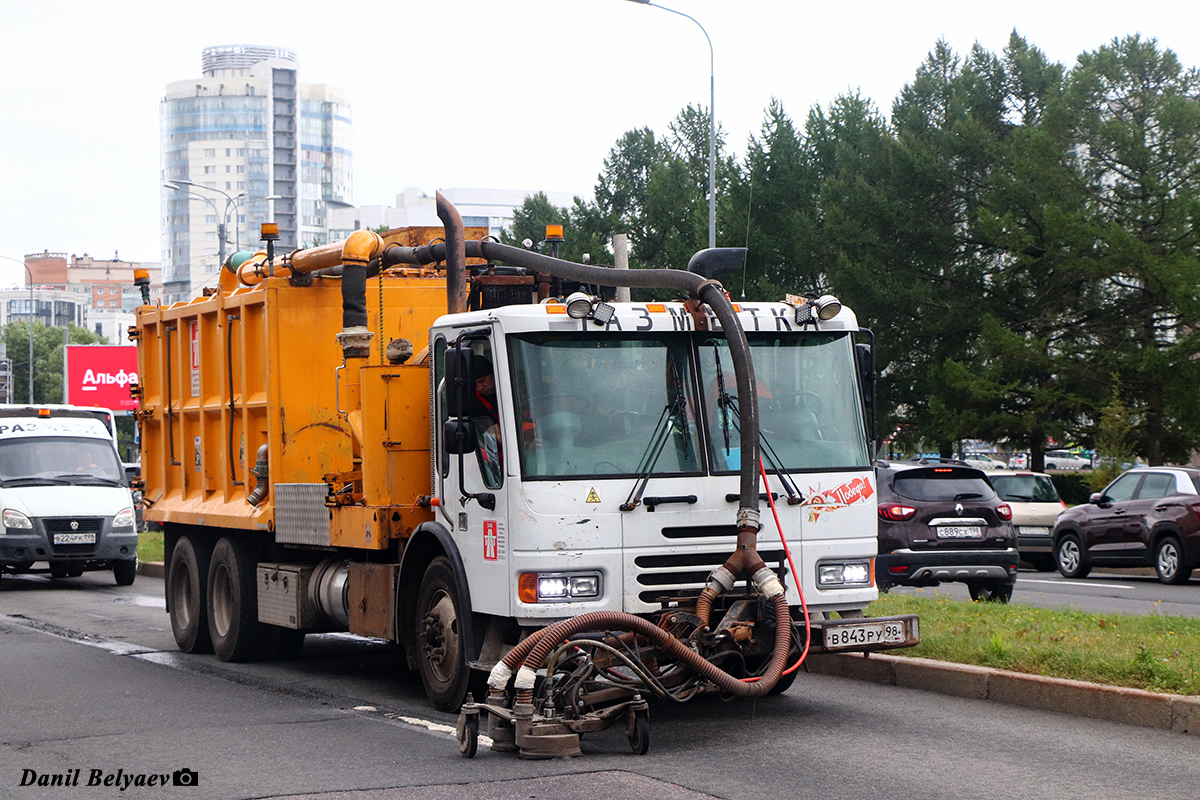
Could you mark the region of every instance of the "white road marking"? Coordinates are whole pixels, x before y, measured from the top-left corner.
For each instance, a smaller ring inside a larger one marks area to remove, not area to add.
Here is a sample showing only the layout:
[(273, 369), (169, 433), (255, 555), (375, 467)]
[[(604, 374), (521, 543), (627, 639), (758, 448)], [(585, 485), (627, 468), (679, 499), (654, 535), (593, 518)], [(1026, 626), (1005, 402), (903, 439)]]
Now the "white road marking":
[(1135, 586), (1120, 584), (1112, 584), (1100, 583), (1084, 580), (1060, 581), (1018, 578), (1018, 583), (1033, 583), (1060, 586), (1065, 586), (1076, 585), (1101, 588), (1107, 588), (1131, 590), (1135, 589)]

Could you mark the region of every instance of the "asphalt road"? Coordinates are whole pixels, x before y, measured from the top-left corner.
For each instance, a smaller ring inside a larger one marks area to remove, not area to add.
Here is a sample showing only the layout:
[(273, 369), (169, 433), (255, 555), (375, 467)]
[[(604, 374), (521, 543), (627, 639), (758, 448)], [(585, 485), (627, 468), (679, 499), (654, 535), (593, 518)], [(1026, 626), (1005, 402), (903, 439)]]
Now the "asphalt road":
[[(651, 752), (635, 757), (619, 727), (585, 738), (583, 758), (529, 762), (482, 748), (475, 760), (461, 759), (449, 731), (456, 717), (432, 710), (396, 647), (345, 635), (311, 636), (298, 660), (286, 663), (234, 665), (176, 653), (162, 602), (162, 581), (141, 576), (132, 587), (116, 587), (107, 573), (89, 573), (78, 579), (52, 580), (43, 575), (5, 576), (0, 587), (0, 671), (6, 700), (0, 705), (0, 798), (95, 797), (257, 798), (302, 796), (332, 800), (440, 800), (444, 798), (621, 798), (761, 800), (766, 794), (789, 798), (1195, 798), (1200, 759), (1195, 737), (826, 676), (805, 675), (784, 695), (755, 702), (722, 702), (715, 698), (651, 710)], [(194, 769), (196, 787), (104, 786), (102, 781), (165, 775)], [(79, 786), (37, 787), (37, 778), (78, 775)]]
[[(1066, 579), (1056, 572), (1020, 571), (1014, 591), (1012, 603), (1048, 608), (1070, 608), (1097, 613), (1120, 613), (1136, 615), (1173, 615), (1200, 617), (1200, 581), (1196, 577), (1184, 585), (1166, 585), (1158, 581), (1152, 570), (1136, 569), (1096, 569), (1087, 579)], [(918, 589), (899, 587), (891, 591), (898, 593), (929, 593), (949, 596), (956, 599), (970, 599), (965, 584), (949, 583), (933, 588)]]

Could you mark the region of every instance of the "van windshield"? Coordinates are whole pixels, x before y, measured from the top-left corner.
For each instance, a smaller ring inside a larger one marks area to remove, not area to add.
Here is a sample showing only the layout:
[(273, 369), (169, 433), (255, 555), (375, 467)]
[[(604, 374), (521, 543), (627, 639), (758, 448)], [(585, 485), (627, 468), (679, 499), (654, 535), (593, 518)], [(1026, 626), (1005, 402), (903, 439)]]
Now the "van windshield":
[(123, 483), (123, 470), (110, 440), (79, 437), (24, 437), (0, 442), (0, 485), (70, 484), (91, 485), (119, 485)]

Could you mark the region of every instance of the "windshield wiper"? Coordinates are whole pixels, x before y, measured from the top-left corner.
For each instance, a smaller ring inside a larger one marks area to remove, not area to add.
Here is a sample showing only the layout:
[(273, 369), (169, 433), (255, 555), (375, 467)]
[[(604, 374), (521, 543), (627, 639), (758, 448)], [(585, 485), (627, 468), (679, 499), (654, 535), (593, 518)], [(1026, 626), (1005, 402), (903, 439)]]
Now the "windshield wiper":
[(123, 486), (121, 481), (99, 476), (83, 475), (85, 476), (78, 476), (74, 482), (77, 485)]
[(983, 496), (981, 493), (960, 493), (955, 495), (954, 500), (958, 501), (966, 499), (977, 499)]
[[(804, 499), (788, 473), (784, 469), (782, 460), (778, 456), (761, 428), (759, 440), (766, 461), (780, 481), (787, 495), (789, 505), (796, 505), (802, 503)], [(725, 450), (727, 456), (730, 451), (728, 426), (731, 419), (734, 430), (740, 434), (740, 413), (736, 398), (724, 392), (723, 380), (718, 378), (719, 397), (717, 402), (722, 414), (722, 425), (724, 429)]]
[[(678, 366), (671, 360), (672, 374), (678, 395), (667, 403), (662, 412), (647, 448), (640, 458), (635, 485), (626, 500), (619, 508), (623, 511), (631, 511), (639, 505), (651, 474), (668, 441), (677, 420), (686, 428), (686, 422), (684, 418), (687, 403), (679, 377)], [(683, 456), (687, 458), (687, 438), (685, 429), (683, 439)]]
[(70, 485), (70, 481), (57, 478), (43, 477), (27, 477), (23, 478), (15, 478), (3, 480), (0, 484), (5, 487), (32, 486)]

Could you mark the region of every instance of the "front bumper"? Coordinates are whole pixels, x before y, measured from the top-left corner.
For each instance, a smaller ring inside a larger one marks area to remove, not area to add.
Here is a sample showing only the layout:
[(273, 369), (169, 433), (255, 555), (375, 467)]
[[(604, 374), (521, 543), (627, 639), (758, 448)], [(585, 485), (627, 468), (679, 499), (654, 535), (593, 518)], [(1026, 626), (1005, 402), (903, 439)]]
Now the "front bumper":
[[(62, 519), (58, 518), (32, 517), (33, 529), (0, 528), (0, 563), (19, 563), (33, 561), (73, 561), (77, 562), (131, 560), (136, 557), (138, 535), (135, 530), (113, 531), (112, 518), (102, 517)], [(64, 533), (68, 532), (94, 535), (94, 542), (57, 543), (55, 532)], [(69, 529), (72, 522), (79, 526), (74, 530)]]
[(876, 582), (882, 587), (895, 585), (928, 586), (946, 582), (1002, 581), (1015, 583), (1020, 556), (1016, 548), (1008, 548), (1001, 550), (989, 550), (919, 551), (904, 549), (876, 556)]

